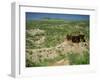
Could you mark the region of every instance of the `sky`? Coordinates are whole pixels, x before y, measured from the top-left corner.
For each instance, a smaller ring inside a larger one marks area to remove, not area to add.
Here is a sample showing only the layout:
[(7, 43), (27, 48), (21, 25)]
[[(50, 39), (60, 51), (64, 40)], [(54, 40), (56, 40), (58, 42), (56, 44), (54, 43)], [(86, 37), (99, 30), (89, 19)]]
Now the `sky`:
[(46, 17), (56, 19), (70, 20), (76, 20), (74, 21), (79, 20), (89, 20), (89, 15), (85, 15), (73, 14), (64, 14), (50, 13), (38, 13), (30, 12), (26, 12), (26, 20), (40, 20)]

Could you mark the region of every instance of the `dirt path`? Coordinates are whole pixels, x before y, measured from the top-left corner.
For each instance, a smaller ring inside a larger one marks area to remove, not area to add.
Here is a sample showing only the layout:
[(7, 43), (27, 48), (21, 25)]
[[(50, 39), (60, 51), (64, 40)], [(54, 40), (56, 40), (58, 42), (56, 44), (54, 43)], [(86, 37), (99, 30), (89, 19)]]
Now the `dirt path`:
[(64, 65), (69, 65), (69, 60), (61, 59), (63, 60), (60, 60), (54, 63), (52, 63), (48, 66), (56, 66), (61, 65), (59, 66)]

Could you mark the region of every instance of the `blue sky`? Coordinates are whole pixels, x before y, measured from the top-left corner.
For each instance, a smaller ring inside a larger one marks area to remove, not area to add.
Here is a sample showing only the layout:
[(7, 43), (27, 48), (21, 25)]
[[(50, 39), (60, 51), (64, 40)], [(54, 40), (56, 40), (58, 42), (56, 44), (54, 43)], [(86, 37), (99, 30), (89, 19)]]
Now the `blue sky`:
[(64, 14), (50, 13), (36, 13), (30, 12), (26, 12), (26, 20), (39, 20), (44, 18), (45, 17), (53, 18), (54, 19), (58, 19), (71, 20), (76, 20), (74, 21), (79, 20), (89, 20), (89, 15), (85, 15), (73, 14)]

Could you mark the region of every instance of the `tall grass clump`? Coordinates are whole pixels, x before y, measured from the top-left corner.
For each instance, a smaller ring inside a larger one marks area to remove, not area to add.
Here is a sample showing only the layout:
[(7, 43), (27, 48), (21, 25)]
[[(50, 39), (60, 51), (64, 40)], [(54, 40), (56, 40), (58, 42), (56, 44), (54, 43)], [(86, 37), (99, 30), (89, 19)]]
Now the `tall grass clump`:
[(89, 59), (89, 52), (88, 51), (84, 51), (84, 52), (80, 54), (71, 52), (71, 53), (68, 54), (68, 58), (70, 62), (70, 65), (74, 65), (85, 64), (89, 64), (90, 60)]

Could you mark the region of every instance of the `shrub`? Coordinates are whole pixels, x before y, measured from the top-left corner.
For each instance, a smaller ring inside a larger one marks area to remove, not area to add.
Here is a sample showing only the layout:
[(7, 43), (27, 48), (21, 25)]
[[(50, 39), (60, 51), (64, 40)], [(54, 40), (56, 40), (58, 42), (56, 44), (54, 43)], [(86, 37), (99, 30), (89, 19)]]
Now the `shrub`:
[(84, 64), (89, 64), (89, 55), (88, 51), (84, 51), (82, 54), (74, 53), (72, 52), (68, 54), (68, 58), (69, 60), (71, 65), (75, 65)]

